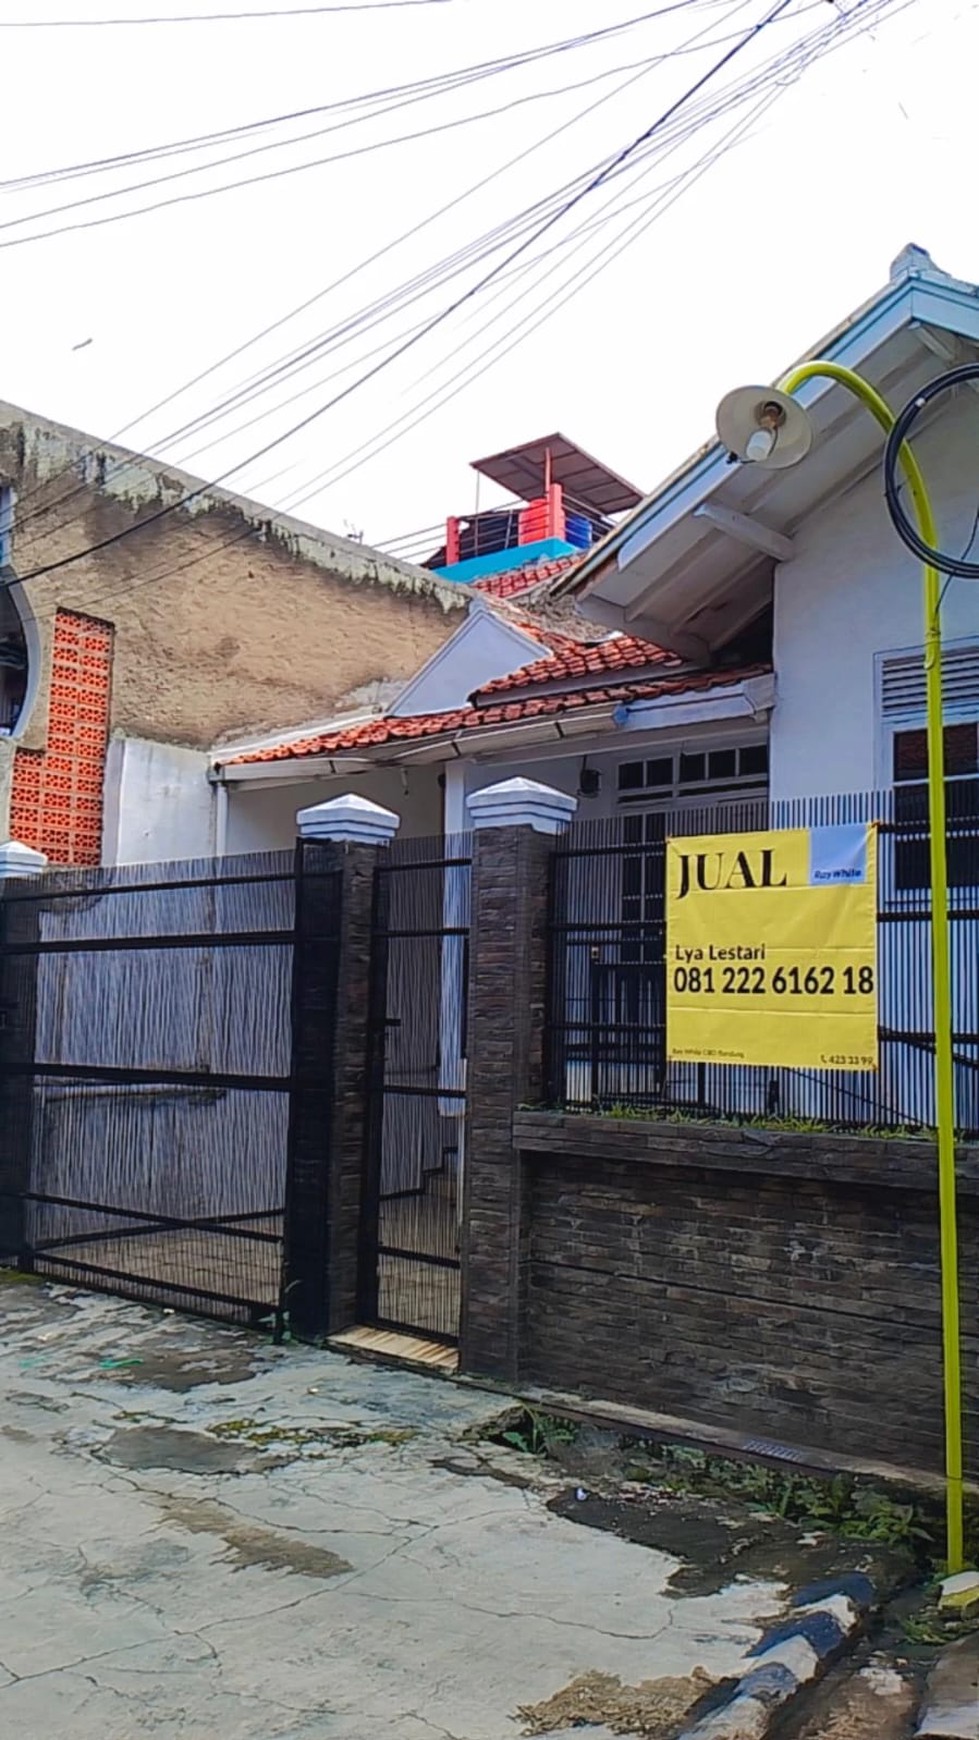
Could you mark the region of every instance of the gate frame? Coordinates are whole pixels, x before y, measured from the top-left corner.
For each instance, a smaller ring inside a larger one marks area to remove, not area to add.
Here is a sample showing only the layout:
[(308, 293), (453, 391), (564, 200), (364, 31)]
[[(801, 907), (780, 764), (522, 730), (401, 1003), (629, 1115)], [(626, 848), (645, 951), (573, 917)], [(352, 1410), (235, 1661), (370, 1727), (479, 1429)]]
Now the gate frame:
[[(13, 840), (0, 846), (0, 1063), (21, 1065), (34, 1057), (35, 1039), (37, 957), (29, 954), (8, 955), (5, 944), (34, 941), (37, 933), (37, 905), (27, 900), (14, 903), (9, 897), (17, 885), (26, 885), (43, 874), (49, 863), (44, 854)], [(8, 1078), (1, 1113), (5, 1127), (4, 1140), (0, 1147), (0, 1262), (14, 1263), (21, 1271), (30, 1267), (27, 1249), (25, 1204), (29, 1181), (33, 1099), (31, 1078), (25, 1074)]]
[[(385, 1254), (435, 1269), (451, 1270), (463, 1277), (461, 1216), (464, 1178), (457, 1178), (455, 1209), (460, 1226), (460, 1255), (451, 1258), (436, 1252), (387, 1253), (381, 1241), (381, 1204), (399, 1192), (386, 1197), (382, 1189), (383, 1138), (386, 1097), (393, 1090), (386, 1080), (386, 1040), (393, 1022), (388, 1018), (390, 941), (400, 936), (446, 940), (451, 937), (463, 938), (463, 974), (460, 1028), (464, 1048), (468, 1022), (468, 970), (471, 924), (452, 926), (444, 923), (434, 930), (391, 931), (389, 927), (390, 880), (394, 875), (435, 870), (472, 870), (472, 849), (468, 835), (453, 848), (454, 835), (433, 836), (431, 853), (416, 860), (376, 865), (373, 882), (367, 1042), (366, 1109), (362, 1163), (362, 1196), (358, 1251), (357, 1320), (361, 1325), (457, 1348), (461, 1337), (461, 1298), (455, 1330), (450, 1332), (382, 1317), (379, 1310), (380, 1262)], [(459, 1101), (461, 1118), (466, 1118), (467, 1088), (445, 1086), (440, 1082), (431, 1088), (405, 1089), (403, 1095)], [(438, 1018), (441, 1022), (441, 995)], [(464, 1150), (464, 1134), (459, 1145)]]

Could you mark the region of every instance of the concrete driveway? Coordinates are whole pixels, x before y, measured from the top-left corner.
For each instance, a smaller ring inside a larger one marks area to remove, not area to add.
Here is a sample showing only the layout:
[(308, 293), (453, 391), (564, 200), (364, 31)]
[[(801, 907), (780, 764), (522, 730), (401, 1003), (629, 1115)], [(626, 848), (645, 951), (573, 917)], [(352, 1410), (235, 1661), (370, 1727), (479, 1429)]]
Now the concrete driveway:
[(773, 1582), (739, 1581), (711, 1596), (689, 1596), (670, 1588), (679, 1561), (554, 1515), (540, 1492), (522, 1486), (529, 1459), (480, 1451), (472, 1437), (502, 1409), (500, 1399), (441, 1380), (371, 1367), (309, 1349), (274, 1349), (254, 1336), (67, 1289), (8, 1282), (0, 1286), (0, 1502), (4, 1540), (0, 1604), (0, 1717), (4, 1732), (85, 1740), (211, 1740), (432, 1740), (506, 1740), (521, 1733), (517, 1708), (551, 1697), (583, 1672), (617, 1675), (627, 1684), (701, 1671), (715, 1681), (738, 1673), (764, 1622), (779, 1612), (782, 1592)]

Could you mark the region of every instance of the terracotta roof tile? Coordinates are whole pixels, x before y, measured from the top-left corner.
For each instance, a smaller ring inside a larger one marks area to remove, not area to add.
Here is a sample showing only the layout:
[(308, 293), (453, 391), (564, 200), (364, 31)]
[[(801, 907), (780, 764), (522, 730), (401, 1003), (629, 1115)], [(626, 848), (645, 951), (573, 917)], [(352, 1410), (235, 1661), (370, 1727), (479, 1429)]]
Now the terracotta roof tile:
[(532, 562), (525, 567), (488, 575), (472, 583), (474, 589), (500, 599), (509, 599), (565, 572), (582, 558), (577, 554)]
[(551, 640), (554, 656), (534, 662), (507, 676), (493, 680), (480, 691), (476, 698), (509, 690), (597, 675), (613, 674), (650, 666), (679, 667), (683, 661), (651, 643), (624, 635), (617, 635), (591, 645), (569, 642), (559, 646), (560, 635)]
[(435, 739), (465, 731), (554, 715), (586, 707), (688, 692), (703, 692), (730, 685), (766, 672), (769, 667), (757, 665), (738, 670), (687, 673), (659, 679), (604, 685), (560, 694), (540, 695), (426, 715), (378, 718), (338, 731), (274, 746), (237, 757), (228, 766), (294, 759), (367, 749), (410, 740)]

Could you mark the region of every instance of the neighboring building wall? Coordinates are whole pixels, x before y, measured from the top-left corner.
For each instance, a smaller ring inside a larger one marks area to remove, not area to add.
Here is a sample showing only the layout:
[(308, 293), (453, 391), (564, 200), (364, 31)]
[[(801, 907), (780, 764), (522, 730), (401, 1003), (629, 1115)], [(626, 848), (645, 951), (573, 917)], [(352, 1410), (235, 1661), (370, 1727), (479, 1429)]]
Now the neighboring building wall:
[(216, 795), (208, 780), (209, 758), (204, 752), (136, 739), (114, 738), (109, 745), (105, 784), (105, 808), (103, 834), (103, 861), (108, 864), (171, 861), (207, 857), (215, 851)]
[[(877, 712), (875, 654), (921, 647), (923, 640), (921, 568), (897, 538), (884, 507), (879, 465), (862, 482), (804, 522), (793, 534), (799, 554), (777, 570), (775, 584), (775, 664), (779, 694), (771, 725), (771, 795), (780, 798), (870, 790), (890, 783)], [(935, 496), (943, 546), (958, 553), (966, 547), (978, 505), (974, 460), (975, 400), (967, 394), (915, 441), (916, 452)], [(941, 607), (945, 641), (979, 639), (979, 586), (952, 580)]]
[(443, 809), (438, 766), (408, 769), (403, 777), (400, 769), (382, 768), (366, 773), (354, 773), (321, 780), (303, 780), (283, 785), (246, 784), (229, 788), (225, 849), (228, 854), (289, 847), (296, 838), (296, 812), (352, 791), (391, 810), (402, 818), (400, 837), (429, 837), (441, 834)]
[[(109, 621), (116, 629), (110, 728), (127, 736), (204, 749), (228, 735), (286, 729), (339, 710), (346, 698), (379, 681), (405, 681), (438, 648), (464, 618), (469, 595), (351, 542), (289, 520), (273, 522), (256, 505), (197, 487), (197, 498), (136, 532), (133, 526), (194, 491), (196, 480), (0, 405), (0, 476), (16, 487), (18, 499), (14, 533), (14, 563), (20, 576), (52, 567), (20, 588), (39, 634), (41, 679), (17, 734), (25, 747), (40, 751), (47, 747), (53, 626), (58, 609)], [(60, 568), (56, 564), (108, 539), (108, 546)]]
[(10, 837), (44, 852), (55, 864), (93, 866), (101, 862), (104, 777), (113, 665), (113, 630), (109, 625), (79, 614), (58, 610), (53, 623), (46, 748), (16, 747), (13, 756), (9, 804)]

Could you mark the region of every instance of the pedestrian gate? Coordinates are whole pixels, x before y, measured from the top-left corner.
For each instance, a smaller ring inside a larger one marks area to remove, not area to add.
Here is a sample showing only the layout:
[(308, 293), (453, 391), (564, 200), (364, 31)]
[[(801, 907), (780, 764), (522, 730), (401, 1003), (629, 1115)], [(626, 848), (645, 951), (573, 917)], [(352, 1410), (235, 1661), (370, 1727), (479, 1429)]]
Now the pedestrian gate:
[(393, 843), (374, 876), (369, 1031), (369, 1095), (359, 1310), (362, 1323), (452, 1343), (458, 1340), (460, 1288), (459, 1237), (465, 1113), (465, 1007), (468, 972), (471, 848), (468, 838)]

